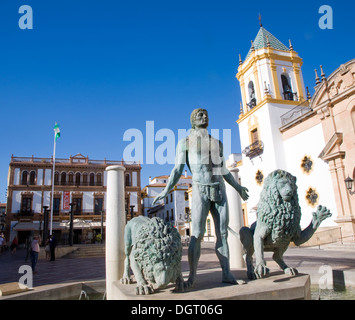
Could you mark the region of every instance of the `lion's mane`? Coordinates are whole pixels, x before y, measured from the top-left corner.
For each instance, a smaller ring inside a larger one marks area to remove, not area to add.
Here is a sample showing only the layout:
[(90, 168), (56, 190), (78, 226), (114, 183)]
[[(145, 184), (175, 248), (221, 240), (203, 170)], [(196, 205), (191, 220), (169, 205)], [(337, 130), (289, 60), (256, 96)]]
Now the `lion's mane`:
[[(297, 191), (296, 178), (289, 173), (283, 170), (275, 170), (266, 177), (263, 188), (261, 193), (257, 213), (259, 219), (272, 229), (271, 237), (272, 243), (278, 242), (283, 239), (288, 240), (297, 232), (301, 217), (301, 209), (299, 205), (299, 201)], [(290, 201), (284, 201), (281, 196), (277, 187), (277, 181), (281, 178), (286, 178), (289, 182), (293, 189), (292, 197)]]
[(160, 265), (173, 273), (170, 276), (170, 282), (175, 281), (179, 275), (181, 270), (180, 266), (182, 251), (181, 239), (177, 230), (171, 224), (165, 224), (161, 218), (155, 217), (148, 220), (146, 224), (141, 225), (137, 231), (137, 235), (136, 239), (140, 239), (134, 244), (134, 258), (142, 268), (144, 275), (150, 282), (155, 283), (153, 272), (154, 267), (160, 264)]

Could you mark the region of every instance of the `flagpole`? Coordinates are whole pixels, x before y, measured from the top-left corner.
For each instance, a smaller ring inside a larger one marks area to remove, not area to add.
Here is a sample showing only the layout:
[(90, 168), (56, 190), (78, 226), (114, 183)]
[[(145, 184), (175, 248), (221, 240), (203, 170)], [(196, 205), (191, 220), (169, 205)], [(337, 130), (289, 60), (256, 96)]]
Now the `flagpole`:
[(50, 235), (52, 235), (53, 216), (53, 212), (54, 202), (53, 204), (54, 198), (54, 185), (55, 167), (55, 161), (56, 143), (56, 131), (54, 134), (54, 144), (53, 157), (53, 161), (52, 178), (52, 186), (51, 199), (51, 203), (50, 220)]

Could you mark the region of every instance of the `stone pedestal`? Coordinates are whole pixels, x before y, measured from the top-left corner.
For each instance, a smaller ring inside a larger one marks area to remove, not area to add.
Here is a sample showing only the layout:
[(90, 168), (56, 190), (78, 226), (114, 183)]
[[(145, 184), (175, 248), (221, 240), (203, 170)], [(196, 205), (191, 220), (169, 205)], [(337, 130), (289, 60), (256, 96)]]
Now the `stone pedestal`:
[[(258, 280), (249, 281), (245, 284), (239, 285), (233, 285), (221, 283), (221, 269), (217, 269), (203, 270), (197, 274), (197, 281), (195, 287), (184, 293), (173, 293), (174, 285), (172, 284), (165, 289), (157, 291), (150, 295), (136, 295), (135, 290), (136, 284), (124, 285), (117, 281), (113, 284), (113, 298), (119, 300), (184, 300), (188, 301), (193, 300), (298, 300), (311, 299), (310, 284), (310, 276), (306, 274), (300, 274), (296, 276), (290, 276), (286, 275), (282, 272), (275, 272), (266, 278)], [(246, 270), (232, 270), (233, 275), (238, 279), (245, 277)]]
[(125, 168), (122, 166), (110, 166), (106, 168), (107, 174), (107, 190), (106, 223), (106, 238), (105, 242), (106, 248), (106, 282), (107, 300), (113, 300), (112, 284), (123, 276), (125, 255), (124, 250), (124, 233), (126, 222), (124, 194), (124, 174)]
[[(236, 232), (239, 233), (240, 228), (243, 226), (243, 219), (240, 194), (239, 196), (238, 192), (226, 182), (226, 190), (228, 202), (229, 210), (229, 227)], [(243, 248), (239, 238), (229, 232), (228, 237), (228, 241), (230, 257), (230, 268), (241, 268), (245, 267), (245, 263), (243, 257)], [(228, 168), (231, 173), (236, 181), (238, 182), (239, 178), (238, 176), (239, 168)]]

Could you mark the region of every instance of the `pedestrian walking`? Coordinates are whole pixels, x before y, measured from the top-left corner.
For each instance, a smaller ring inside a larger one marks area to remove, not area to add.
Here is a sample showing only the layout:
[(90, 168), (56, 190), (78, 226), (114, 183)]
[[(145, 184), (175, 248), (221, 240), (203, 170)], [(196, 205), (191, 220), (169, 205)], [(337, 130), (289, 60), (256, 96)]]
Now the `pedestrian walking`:
[(13, 254), (17, 253), (16, 252), (16, 251), (18, 244), (18, 240), (16, 235), (13, 239), (12, 243), (10, 247), (12, 255)]
[(40, 251), (39, 241), (39, 237), (38, 236), (34, 236), (34, 237), (31, 244), (31, 263), (33, 274), (36, 274), (35, 268), (38, 260), (38, 256)]
[(54, 235), (50, 235), (50, 244), (49, 242), (50, 248), (51, 257), (50, 261), (55, 261), (55, 249), (57, 245), (56, 239)]

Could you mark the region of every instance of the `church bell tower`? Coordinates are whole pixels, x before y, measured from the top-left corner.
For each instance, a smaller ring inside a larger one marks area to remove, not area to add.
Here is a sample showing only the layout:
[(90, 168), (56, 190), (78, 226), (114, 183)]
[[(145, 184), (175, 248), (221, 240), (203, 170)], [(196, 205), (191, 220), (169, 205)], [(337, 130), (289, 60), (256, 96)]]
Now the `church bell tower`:
[(278, 144), (282, 141), (279, 129), (282, 125), (280, 116), (307, 101), (308, 95), (305, 91), (301, 69), (302, 61), (289, 40), (289, 48), (263, 27), (260, 22), (260, 28), (244, 60), (244, 62), (239, 54), (239, 65), (236, 77), (239, 81), (242, 99), (239, 118), (237, 122), (239, 126), (243, 154), (252, 160), (257, 156), (266, 158), (266, 151), (270, 151), (267, 156), (271, 166), (279, 168), (283, 167), (282, 154)]

